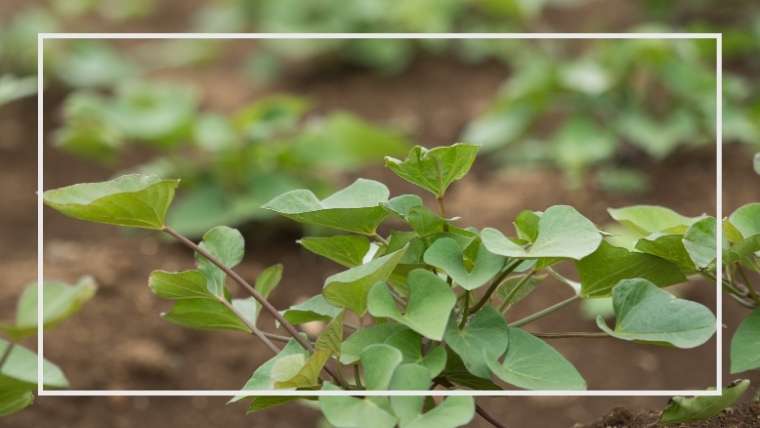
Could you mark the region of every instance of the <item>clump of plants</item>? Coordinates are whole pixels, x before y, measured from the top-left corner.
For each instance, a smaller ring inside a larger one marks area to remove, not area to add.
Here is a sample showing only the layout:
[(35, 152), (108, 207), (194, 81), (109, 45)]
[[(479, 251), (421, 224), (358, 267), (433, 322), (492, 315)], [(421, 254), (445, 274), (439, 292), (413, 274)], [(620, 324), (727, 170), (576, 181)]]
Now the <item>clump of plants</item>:
[[(469, 422), (476, 408), (472, 397), (451, 396), (438, 404), (424, 397), (361, 397), (364, 390), (499, 389), (513, 387), (535, 390), (575, 390), (588, 388), (582, 373), (548, 342), (557, 338), (614, 338), (644, 345), (688, 349), (702, 345), (715, 333), (716, 319), (706, 306), (674, 296), (665, 287), (687, 281), (692, 274), (714, 278), (716, 266), (715, 219), (709, 216), (687, 217), (660, 206), (638, 206), (609, 210), (613, 218), (638, 236), (632, 248), (621, 246), (571, 206), (557, 205), (540, 212), (524, 211), (514, 219), (514, 231), (469, 227), (445, 211), (448, 187), (465, 176), (475, 160), (478, 147), (467, 143), (429, 149), (414, 146), (404, 160), (388, 157), (384, 163), (393, 173), (435, 197), (437, 209), (429, 208), (417, 194), (390, 195), (388, 188), (378, 181), (361, 179), (323, 199), (306, 189), (285, 192), (262, 207), (297, 222), (336, 231), (335, 236), (306, 236), (297, 242), (306, 249), (336, 263), (340, 271), (326, 278), (319, 295), (280, 311), (268, 299), (280, 282), (283, 266), (271, 266), (250, 282), (232, 270), (244, 257), (244, 239), (237, 230), (224, 226), (213, 227), (197, 244), (176, 231), (166, 219), (179, 180), (132, 174), (106, 182), (78, 184), (44, 192), (44, 203), (63, 214), (81, 220), (164, 232), (195, 252), (196, 267), (180, 272), (154, 271), (148, 285), (158, 297), (176, 302), (164, 318), (185, 327), (210, 330), (234, 330), (254, 335), (271, 350), (273, 357), (254, 371), (235, 400), (249, 400), (251, 412), (299, 399), (298, 390), (349, 390), (351, 396), (320, 396), (319, 406), (329, 422), (337, 426), (361, 426), (370, 419), (378, 426), (458, 426)], [(581, 300), (612, 296), (615, 320), (598, 319), (596, 332), (538, 331), (531, 324)], [(568, 298), (516, 320), (513, 308), (538, 287), (547, 287), (547, 276), (567, 286)], [(316, 338), (298, 328), (311, 321), (322, 321), (326, 326)], [(275, 318), (277, 333), (256, 322), (263, 311)], [(292, 390), (292, 397), (260, 396), (273, 389)], [(248, 297), (235, 297), (227, 281), (234, 282)], [(580, 280), (575, 281), (560, 273), (574, 266)]]
[(199, 108), (199, 96), (193, 87), (162, 82), (132, 81), (118, 86), (112, 95), (89, 91), (72, 93), (63, 104), (63, 126), (55, 132), (55, 145), (80, 157), (113, 165), (130, 146), (140, 145), (159, 154), (153, 160), (136, 168), (136, 172), (164, 177), (180, 177), (186, 185), (168, 219), (176, 230), (194, 237), (217, 225), (237, 225), (252, 221), (271, 219), (272, 213), (259, 207), (281, 192), (307, 186), (322, 194), (332, 191), (339, 175), (377, 162), (382, 156), (404, 153), (408, 147), (407, 139), (395, 131), (375, 125), (347, 112), (337, 111), (320, 115), (310, 114), (311, 104), (304, 98), (286, 95), (274, 95), (260, 99), (228, 115)]
[[(13, 414), (31, 405), (38, 387), (37, 355), (20, 343), (25, 339), (37, 335), (38, 327), (47, 330), (55, 327), (77, 312), (88, 301), (93, 297), (96, 291), (96, 285), (91, 277), (83, 277), (74, 285), (61, 282), (47, 281), (42, 284), (44, 301), (43, 300), (42, 326), (38, 326), (38, 288), (37, 283), (28, 284), (18, 301), (14, 321), (0, 322), (0, 332), (5, 337), (0, 339), (0, 417)], [(70, 385), (61, 368), (44, 359), (42, 365), (44, 388), (50, 389), (65, 388)]]

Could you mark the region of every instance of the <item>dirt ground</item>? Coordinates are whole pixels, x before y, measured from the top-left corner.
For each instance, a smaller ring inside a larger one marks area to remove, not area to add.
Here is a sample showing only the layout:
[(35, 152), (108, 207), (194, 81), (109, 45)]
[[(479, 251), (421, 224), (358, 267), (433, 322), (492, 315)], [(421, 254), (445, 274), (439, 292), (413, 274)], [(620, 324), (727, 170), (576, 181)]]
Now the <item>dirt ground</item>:
[[(167, 324), (158, 315), (168, 306), (154, 297), (146, 287), (148, 274), (155, 269), (180, 270), (192, 265), (192, 256), (181, 248), (146, 234), (126, 235), (114, 228), (72, 221), (45, 209), (45, 277), (72, 281), (84, 274), (93, 275), (101, 287), (96, 297), (80, 314), (45, 336), (45, 356), (65, 369), (75, 389), (237, 389), (260, 363), (269, 358), (267, 350), (245, 334), (195, 332)], [(508, 72), (497, 65), (466, 66), (442, 59), (424, 59), (400, 76), (388, 77), (357, 69), (334, 70), (317, 78), (297, 74), (275, 88), (250, 88), (232, 69), (198, 70), (183, 77), (200, 83), (206, 105), (230, 110), (267, 92), (286, 90), (313, 98), (321, 111), (344, 108), (371, 120), (400, 125), (411, 132), (416, 142), (429, 146), (454, 143), (464, 124), (485, 106)], [(714, 213), (715, 197), (714, 153), (709, 149), (678, 153), (660, 165), (643, 165), (655, 184), (650, 192), (635, 197), (607, 194), (593, 187), (574, 192), (565, 189), (562, 175), (552, 170), (499, 172), (481, 158), (473, 175), (454, 187), (448, 210), (476, 226), (490, 226), (509, 230), (511, 221), (521, 209), (542, 209), (558, 203), (572, 204), (597, 223), (608, 222), (605, 208), (640, 203), (663, 204), (686, 214)], [(223, 398), (42, 398), (31, 409), (0, 421), (0, 427), (162, 427), (166, 426), (199, 427), (317, 427), (319, 414), (305, 406), (293, 405), (246, 417), (241, 405), (225, 406)], [(0, 114), (0, 193), (4, 195), (1, 226), (0, 269), (4, 284), (0, 291), (0, 311), (8, 315), (22, 286), (35, 277), (36, 104), (26, 102), (4, 107)], [(643, 346), (605, 339), (592, 341), (559, 340), (552, 343), (579, 368), (592, 389), (696, 389), (715, 384), (715, 340), (689, 351)], [(239, 272), (250, 279), (267, 266), (281, 261), (286, 267), (283, 283), (273, 296), (273, 304), (282, 308), (319, 291), (324, 278), (339, 269), (296, 247), (297, 230), (279, 231), (277, 235), (263, 233), (261, 225), (246, 226), (247, 254)], [(553, 397), (484, 398), (478, 402), (511, 427), (568, 427), (593, 421), (620, 405), (637, 415), (638, 409), (660, 409), (667, 399), (642, 397), (592, 398)], [(727, 145), (724, 158), (724, 212), (759, 198), (757, 178), (751, 171), (749, 151), (735, 145)], [(46, 188), (105, 178), (113, 173), (49, 148), (44, 151)], [(569, 308), (530, 326), (537, 331), (594, 330), (594, 324)], [(513, 313), (517, 318), (568, 295), (558, 283), (548, 283)], [(678, 289), (682, 296), (715, 307), (715, 293), (712, 284), (696, 281)], [(379, 168), (362, 175), (386, 181), (394, 195), (412, 188)], [(726, 301), (724, 316), (726, 337), (746, 312)], [(45, 107), (47, 117), (55, 117), (53, 95), (51, 105)], [(488, 426), (477, 416), (471, 426)], [(55, 120), (46, 120), (47, 132)]]

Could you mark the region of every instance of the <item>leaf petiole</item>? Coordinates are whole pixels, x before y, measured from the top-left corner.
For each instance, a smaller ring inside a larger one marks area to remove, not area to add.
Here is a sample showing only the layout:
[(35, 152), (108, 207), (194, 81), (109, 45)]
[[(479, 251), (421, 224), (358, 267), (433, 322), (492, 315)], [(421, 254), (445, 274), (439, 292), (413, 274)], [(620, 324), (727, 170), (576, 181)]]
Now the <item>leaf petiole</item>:
[(519, 327), (534, 321), (550, 314), (560, 309), (581, 298), (578, 294), (571, 297), (560, 302), (521, 319), (515, 322), (510, 324), (510, 327)]

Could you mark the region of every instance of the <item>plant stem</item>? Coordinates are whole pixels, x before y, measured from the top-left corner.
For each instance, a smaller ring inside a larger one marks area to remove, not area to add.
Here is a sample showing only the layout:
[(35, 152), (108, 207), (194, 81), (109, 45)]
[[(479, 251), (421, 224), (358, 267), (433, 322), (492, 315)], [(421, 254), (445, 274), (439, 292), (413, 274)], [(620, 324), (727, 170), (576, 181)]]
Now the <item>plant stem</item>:
[(507, 266), (503, 272), (494, 280), (478, 303), (474, 307), (470, 309), (469, 313), (474, 313), (481, 309), (489, 300), (492, 295), (499, 286), (506, 278), (510, 274), (515, 270), (520, 263), (520, 260), (516, 260)]
[(511, 301), (516, 295), (519, 291), (529, 280), (535, 273), (535, 269), (532, 269), (529, 273), (524, 276), (515, 286), (504, 299), (502, 303), (499, 308), (499, 312), (506, 315), (506, 312), (511, 305)]
[(372, 235), (372, 237), (376, 239), (382, 243), (382, 244), (387, 246), (389, 243), (389, 242), (386, 238), (382, 237), (379, 233), (375, 232)]
[(354, 373), (355, 383), (358, 388), (364, 388), (362, 384), (361, 377), (360, 368), (359, 364), (353, 364)]
[(469, 314), (470, 292), (468, 289), (464, 294), (463, 309), (462, 317), (460, 322), (459, 327), (460, 330), (464, 328), (466, 324)]
[(1, 372), (10, 355), (16, 344), (13, 342), (9, 342), (9, 344), (6, 348), (3, 353), (0, 357), (0, 372)]
[(550, 314), (562, 308), (579, 299), (580, 297), (579, 295), (575, 295), (556, 304), (546, 308), (510, 324), (511, 327), (519, 327), (534, 321), (545, 316)]
[(438, 206), (440, 216), (445, 219), (446, 217), (446, 212), (444, 198), (445, 197), (441, 196), (436, 198), (436, 199)]
[(760, 296), (754, 288), (753, 285), (741, 265), (737, 265), (737, 269), (746, 287), (751, 298), (758, 304), (760, 304)]
[(247, 319), (231, 304), (227, 300), (223, 298), (219, 297), (218, 301), (222, 303), (240, 319), (251, 331), (251, 333), (261, 340), (275, 355), (279, 353), (280, 349), (272, 343), (266, 335), (256, 327), (256, 325)]
[(506, 426), (502, 424), (498, 421), (492, 416), (483, 408), (480, 405), (476, 404), (475, 407), (476, 412), (484, 419), (492, 425), (497, 428), (506, 428)]
[(540, 338), (551, 339), (579, 338), (609, 338), (612, 337), (603, 332), (560, 332), (556, 333), (544, 332), (528, 332), (533, 335)]
[[(243, 278), (233, 270), (229, 268), (217, 258), (209, 253), (187, 238), (168, 226), (164, 226), (163, 231), (174, 237), (184, 245), (188, 247), (210, 261), (218, 267), (237, 283), (248, 291), (254, 298), (258, 302), (279, 322), (296, 341), (308, 351), (313, 352), (314, 348), (310, 341), (305, 339), (295, 327), (283, 317), (271, 303)], [(324, 370), (346, 390), (348, 386), (340, 382), (337, 376), (329, 367), (325, 366)]]

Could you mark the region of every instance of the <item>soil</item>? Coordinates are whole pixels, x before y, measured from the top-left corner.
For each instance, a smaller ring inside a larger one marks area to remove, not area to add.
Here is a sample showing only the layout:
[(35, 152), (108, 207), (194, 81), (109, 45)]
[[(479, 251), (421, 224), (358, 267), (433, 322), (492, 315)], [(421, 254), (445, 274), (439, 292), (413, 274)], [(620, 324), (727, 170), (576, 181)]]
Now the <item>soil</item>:
[[(145, 284), (152, 269), (178, 270), (192, 266), (192, 255), (183, 249), (147, 234), (125, 234), (115, 228), (72, 221), (45, 209), (44, 256), (45, 277), (73, 281), (82, 275), (93, 275), (101, 287), (96, 297), (81, 313), (45, 336), (45, 356), (63, 367), (75, 389), (237, 389), (257, 366), (270, 357), (265, 348), (243, 334), (189, 331), (166, 323), (157, 315), (168, 307), (151, 294)], [(313, 98), (320, 110), (346, 109), (374, 121), (403, 125), (419, 143), (430, 146), (454, 142), (465, 123), (481, 111), (509, 71), (494, 64), (467, 66), (443, 58), (420, 59), (404, 74), (390, 77), (355, 69), (334, 70), (317, 78), (296, 75), (276, 88), (251, 87), (229, 66), (196, 70), (183, 77), (197, 81), (204, 91), (206, 105), (230, 109), (268, 92), (287, 90)], [(469, 224), (509, 229), (511, 220), (521, 209), (543, 209), (552, 204), (570, 203), (597, 223), (609, 221), (604, 208), (641, 203), (664, 204), (686, 214), (715, 213), (715, 154), (706, 149), (679, 152), (660, 164), (643, 163), (639, 165), (653, 177), (653, 189), (641, 196), (609, 195), (591, 185), (581, 191), (566, 190), (562, 175), (552, 170), (499, 171), (482, 159), (472, 175), (453, 188), (448, 211), (463, 217)], [(74, 398), (41, 397), (33, 408), (0, 421), (0, 427), (166, 427), (223, 427), (264, 426), (269, 427), (318, 426), (319, 414), (305, 406), (293, 405), (264, 412), (254, 417), (245, 415), (243, 405), (224, 406), (226, 398), (165, 398), (147, 397)], [(4, 196), (1, 230), (0, 271), (5, 286), (0, 289), (0, 310), (6, 319), (22, 286), (35, 278), (36, 259), (35, 175), (36, 103), (23, 101), (0, 109), (0, 191)], [(579, 368), (592, 389), (699, 389), (715, 384), (715, 339), (696, 349), (687, 351), (643, 346), (605, 339), (592, 341), (559, 340), (552, 343)], [(263, 225), (246, 226), (247, 254), (239, 272), (250, 279), (266, 266), (282, 261), (286, 267), (283, 283), (273, 296), (273, 304), (282, 308), (318, 292), (324, 278), (339, 269), (297, 248), (295, 230), (266, 233)], [(614, 407), (660, 409), (666, 404), (663, 397), (516, 397), (479, 399), (479, 403), (510, 427), (568, 427), (590, 420)], [(747, 150), (735, 145), (727, 145), (724, 154), (724, 212), (760, 197)], [(44, 188), (109, 177), (114, 171), (87, 163), (45, 146)], [(593, 330), (594, 323), (568, 308), (531, 326), (537, 331)], [(567, 296), (567, 290), (557, 283), (546, 283), (513, 314), (517, 318)], [(682, 296), (715, 307), (715, 292), (712, 284), (696, 281), (677, 290)], [(362, 175), (386, 181), (394, 195), (413, 189), (380, 168), (363, 171)], [(727, 301), (723, 313), (728, 335), (747, 312)], [(47, 133), (54, 127), (57, 109), (53, 102), (45, 108)], [(630, 413), (621, 426), (634, 426), (642, 415)], [(471, 426), (488, 426), (476, 417)]]
[(573, 428), (658, 428), (662, 427), (677, 428), (739, 428), (760, 426), (760, 402), (744, 404), (724, 410), (721, 414), (704, 421), (675, 424), (662, 424), (658, 422), (660, 416), (659, 412), (644, 411), (636, 413), (624, 408), (615, 408), (608, 415), (589, 425), (578, 424)]

